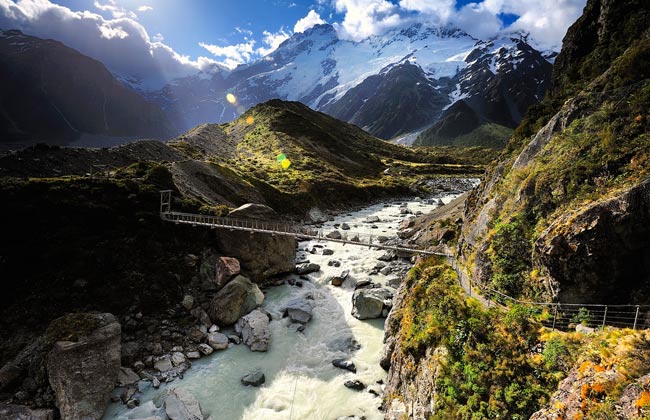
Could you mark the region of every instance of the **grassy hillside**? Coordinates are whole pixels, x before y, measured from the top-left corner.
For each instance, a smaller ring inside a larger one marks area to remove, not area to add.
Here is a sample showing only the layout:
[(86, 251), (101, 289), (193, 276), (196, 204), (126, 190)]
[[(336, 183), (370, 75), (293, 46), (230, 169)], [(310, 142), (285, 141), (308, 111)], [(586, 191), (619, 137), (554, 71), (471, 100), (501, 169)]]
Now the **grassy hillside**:
[[(353, 125), (342, 122), (325, 114), (314, 111), (300, 103), (273, 100), (252, 108), (235, 121), (226, 124), (200, 126), (169, 143), (171, 147), (193, 159), (208, 161), (227, 169), (232, 177), (239, 177), (243, 183), (252, 185), (261, 192), (267, 202), (281, 211), (300, 212), (312, 206), (334, 207), (367, 200), (384, 194), (406, 194), (419, 179), (436, 175), (477, 174), (496, 154), (477, 149), (434, 148), (430, 150), (415, 150), (381, 141)], [(292, 164), (284, 168), (277, 158), (283, 154)]]
[[(488, 171), (486, 182), (470, 196), (463, 241), (462, 253), (477, 282), (493, 287), (512, 295), (547, 299), (560, 297), (567, 301), (581, 299), (626, 303), (647, 301), (650, 249), (640, 238), (647, 230), (648, 207), (644, 198), (645, 184), (650, 176), (650, 31), (639, 22), (639, 15), (650, 19), (650, 5), (640, 2), (636, 8), (615, 3), (602, 7), (598, 1), (590, 1), (584, 15), (569, 31), (555, 71), (553, 93), (530, 111), (498, 163)], [(587, 34), (594, 31), (594, 25), (601, 25), (600, 39)]]

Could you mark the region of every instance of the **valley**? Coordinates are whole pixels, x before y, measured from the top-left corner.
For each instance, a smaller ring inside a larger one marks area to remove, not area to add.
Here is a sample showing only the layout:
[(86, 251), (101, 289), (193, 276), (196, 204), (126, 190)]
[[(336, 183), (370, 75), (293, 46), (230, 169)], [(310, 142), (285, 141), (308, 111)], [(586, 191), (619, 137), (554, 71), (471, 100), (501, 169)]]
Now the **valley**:
[[(95, 2), (93, 11), (74, 11), (69, 4), (0, 1), (0, 286), (0, 418), (23, 420), (235, 420), (269, 419), (368, 420), (598, 419), (639, 420), (650, 418), (650, 6), (643, 0), (586, 0), (581, 3), (449, 3), (448, 17), (417, 2), (359, 1), (311, 2), (306, 16), (297, 1), (263, 19), (301, 18), (275, 33), (252, 18), (226, 33), (216, 18), (235, 16), (246, 3), (219, 8), (194, 1), (158, 34), (148, 15), (162, 16), (162, 5), (131, 7), (120, 1)], [(167, 42), (178, 42), (177, 21), (201, 9), (180, 44), (195, 54), (198, 33), (240, 40), (228, 47), (197, 41), (213, 58), (178, 54)], [(87, 41), (69, 35), (86, 30)]]

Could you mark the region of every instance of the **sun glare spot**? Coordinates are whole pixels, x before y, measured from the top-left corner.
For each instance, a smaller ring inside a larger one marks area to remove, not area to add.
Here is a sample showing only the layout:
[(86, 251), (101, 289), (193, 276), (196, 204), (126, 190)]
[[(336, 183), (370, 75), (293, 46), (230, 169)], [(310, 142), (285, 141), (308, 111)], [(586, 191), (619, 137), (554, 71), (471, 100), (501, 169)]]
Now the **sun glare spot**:
[(232, 104), (235, 104), (237, 100), (235, 96), (231, 93), (228, 93), (226, 96), (227, 101)]
[(246, 123), (249, 125), (253, 124), (255, 120), (253, 116), (248, 116), (246, 119)]

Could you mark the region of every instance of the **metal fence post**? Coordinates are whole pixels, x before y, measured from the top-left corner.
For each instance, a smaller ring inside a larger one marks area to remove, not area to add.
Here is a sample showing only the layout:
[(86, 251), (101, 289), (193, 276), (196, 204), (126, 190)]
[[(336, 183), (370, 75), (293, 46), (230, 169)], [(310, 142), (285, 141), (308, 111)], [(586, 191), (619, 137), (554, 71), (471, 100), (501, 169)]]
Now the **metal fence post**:
[(558, 309), (558, 304), (556, 304), (554, 308), (554, 314), (552, 327), (552, 331), (556, 330), (555, 329), (556, 322)]
[(633, 330), (637, 329), (636, 328), (640, 308), (638, 304), (636, 307), (635, 319), (634, 320)]
[(602, 327), (601, 329), (604, 330), (606, 319), (608, 307), (606, 306), (605, 305), (605, 309), (603, 318)]

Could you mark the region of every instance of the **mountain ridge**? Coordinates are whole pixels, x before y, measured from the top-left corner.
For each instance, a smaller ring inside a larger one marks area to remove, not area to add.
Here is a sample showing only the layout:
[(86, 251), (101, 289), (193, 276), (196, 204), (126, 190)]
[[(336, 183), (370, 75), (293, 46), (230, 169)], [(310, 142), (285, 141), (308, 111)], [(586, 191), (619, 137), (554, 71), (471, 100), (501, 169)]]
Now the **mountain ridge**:
[(58, 144), (68, 144), (84, 135), (114, 137), (147, 137), (160, 139), (173, 135), (174, 129), (163, 112), (155, 105), (150, 103), (115, 79), (102, 63), (85, 56), (57, 41), (28, 36), (17, 30), (0, 31), (0, 69), (4, 82), (0, 89), (0, 131), (3, 135), (2, 143), (44, 142)]

